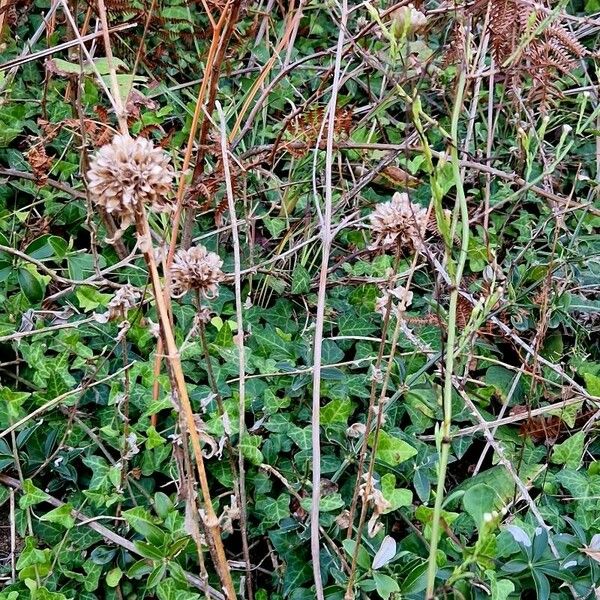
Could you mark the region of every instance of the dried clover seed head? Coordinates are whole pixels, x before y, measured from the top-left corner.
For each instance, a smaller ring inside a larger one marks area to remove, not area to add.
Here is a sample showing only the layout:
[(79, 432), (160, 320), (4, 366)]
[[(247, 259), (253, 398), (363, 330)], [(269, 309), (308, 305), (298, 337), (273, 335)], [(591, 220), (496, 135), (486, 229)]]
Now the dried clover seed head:
[(168, 155), (161, 148), (155, 148), (151, 141), (142, 137), (134, 139), (126, 135), (115, 135), (111, 143), (102, 146), (92, 160), (88, 174), (88, 188), (94, 201), (109, 213), (121, 218), (121, 230), (132, 222), (136, 208), (141, 204), (156, 212), (163, 212), (171, 209), (171, 205), (167, 202), (166, 197), (171, 188), (174, 174)]
[(403, 248), (414, 250), (420, 249), (422, 245), (421, 236), (427, 221), (427, 210), (419, 205), (412, 203), (406, 193), (395, 193), (390, 202), (379, 204), (375, 209), (370, 218), (370, 224), (375, 237), (371, 249), (388, 248), (399, 245)]
[(218, 286), (224, 277), (221, 269), (222, 261), (217, 254), (209, 251), (203, 246), (196, 246), (186, 250), (180, 250), (176, 253), (171, 270), (171, 291), (174, 296), (180, 296), (191, 290), (198, 290), (206, 299), (215, 298), (218, 294)]
[(141, 297), (139, 292), (133, 287), (129, 283), (118, 289), (118, 290), (108, 304), (108, 319), (111, 320), (126, 318), (128, 311), (136, 305)]

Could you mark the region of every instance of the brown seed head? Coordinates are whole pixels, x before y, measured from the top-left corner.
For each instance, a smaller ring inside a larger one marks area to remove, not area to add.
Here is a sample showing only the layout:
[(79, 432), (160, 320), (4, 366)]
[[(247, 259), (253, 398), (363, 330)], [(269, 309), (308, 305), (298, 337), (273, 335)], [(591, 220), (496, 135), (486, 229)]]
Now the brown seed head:
[(176, 253), (171, 270), (171, 292), (173, 296), (178, 297), (193, 289), (199, 291), (206, 299), (215, 298), (218, 294), (218, 284), (223, 280), (223, 273), (221, 269), (222, 261), (217, 254), (209, 251), (202, 245), (185, 250), (180, 250)]
[(169, 157), (161, 148), (155, 148), (150, 140), (140, 137), (134, 139), (126, 135), (115, 135), (111, 143), (101, 147), (92, 160), (88, 174), (88, 188), (95, 203), (102, 207), (109, 213), (121, 218), (122, 230), (131, 223), (136, 209), (142, 205), (155, 212), (169, 211), (171, 206), (166, 197), (171, 189), (174, 174)]
[(406, 193), (395, 193), (390, 202), (379, 204), (375, 209), (370, 218), (371, 228), (375, 236), (371, 249), (376, 249), (380, 248), (387, 249), (398, 245), (411, 251), (420, 249), (422, 245), (421, 237), (427, 223), (427, 210), (419, 205), (411, 202)]

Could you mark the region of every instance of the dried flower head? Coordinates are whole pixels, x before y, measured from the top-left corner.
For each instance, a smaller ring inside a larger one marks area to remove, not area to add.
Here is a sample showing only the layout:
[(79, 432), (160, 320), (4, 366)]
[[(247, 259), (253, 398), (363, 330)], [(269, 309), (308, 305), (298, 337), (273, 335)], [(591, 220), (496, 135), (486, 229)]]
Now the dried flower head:
[(113, 297), (108, 304), (108, 320), (122, 319), (126, 318), (127, 312), (137, 304), (140, 298), (140, 294), (134, 287), (129, 284), (127, 284), (117, 290)]
[(142, 137), (134, 139), (126, 135), (115, 135), (111, 143), (101, 147), (92, 160), (88, 174), (88, 188), (94, 201), (108, 212), (113, 214), (121, 219), (121, 231), (132, 222), (136, 209), (142, 204), (156, 212), (164, 212), (170, 210), (171, 206), (166, 197), (171, 188), (174, 174), (168, 155), (160, 148), (155, 148), (151, 141)]
[(373, 512), (367, 526), (369, 537), (374, 537), (383, 526), (379, 519), (382, 515), (389, 511), (392, 505), (383, 495), (381, 491), (375, 487), (373, 478), (369, 473), (365, 473), (362, 477), (364, 481), (359, 488), (359, 495), (363, 502), (372, 506)]
[(351, 425), (347, 428), (346, 433), (347, 437), (352, 438), (358, 438), (366, 434), (366, 425), (360, 422), (356, 422)]
[(395, 36), (400, 39), (410, 34), (416, 33), (425, 28), (427, 24), (427, 18), (424, 13), (415, 8), (412, 3), (401, 7), (392, 12), (392, 31)]
[(389, 248), (397, 245), (412, 250), (419, 250), (422, 246), (422, 235), (427, 223), (427, 210), (419, 205), (411, 202), (407, 194), (396, 192), (390, 202), (379, 204), (375, 209), (370, 218), (370, 226), (376, 237), (370, 249)]
[(217, 254), (209, 251), (203, 246), (196, 246), (186, 250), (180, 250), (176, 253), (171, 270), (171, 292), (173, 296), (178, 297), (193, 289), (199, 291), (206, 299), (215, 298), (218, 294), (218, 284), (223, 278), (223, 273), (221, 269), (222, 261)]
[(390, 304), (390, 314), (397, 316), (406, 311), (407, 307), (412, 303), (413, 293), (402, 286), (399, 286), (390, 290), (384, 290), (381, 297), (376, 298), (375, 311), (385, 317), (388, 310), (388, 304)]

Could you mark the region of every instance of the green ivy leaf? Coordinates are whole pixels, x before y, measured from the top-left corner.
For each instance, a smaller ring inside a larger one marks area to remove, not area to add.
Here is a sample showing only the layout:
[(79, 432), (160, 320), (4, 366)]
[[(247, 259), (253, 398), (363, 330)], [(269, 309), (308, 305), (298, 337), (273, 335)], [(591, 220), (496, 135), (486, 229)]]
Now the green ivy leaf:
[(99, 292), (95, 287), (82, 285), (77, 288), (76, 295), (80, 308), (87, 312), (93, 311), (100, 306), (105, 308), (112, 297), (112, 295)]
[(310, 289), (311, 278), (309, 273), (305, 267), (299, 263), (295, 267), (292, 275), (291, 292), (293, 294), (301, 294), (308, 293)]
[(320, 409), (320, 417), (322, 425), (327, 425), (337, 423), (341, 423), (346, 424), (352, 412), (352, 404), (349, 399), (343, 398), (345, 399), (335, 399), (328, 403)]
[(584, 373), (583, 375), (586, 386), (586, 390), (593, 396), (600, 397), (600, 376), (595, 375), (590, 373)]
[[(399, 465), (417, 454), (417, 450), (405, 441), (395, 437), (382, 430), (380, 431), (376, 451), (376, 455), (377, 459), (393, 466)], [(368, 440), (372, 447), (374, 440), (374, 434), (371, 434)]]
[[(329, 512), (337, 510), (345, 505), (344, 501), (339, 493), (333, 493), (321, 497), (319, 503), (319, 509), (323, 512)], [(312, 501), (309, 496), (301, 501), (301, 505), (304, 510), (309, 511), (311, 510), (311, 505)]]
[(255, 465), (259, 465), (264, 462), (264, 458), (262, 452), (258, 449), (262, 442), (261, 436), (257, 435), (249, 435), (245, 434), (242, 438), (240, 445), (241, 450), (245, 458)]
[(75, 519), (72, 515), (73, 507), (67, 503), (48, 512), (40, 517), (40, 521), (45, 521), (62, 525), (67, 529), (71, 529), (75, 523)]
[(551, 457), (551, 461), (556, 464), (562, 464), (572, 469), (577, 469), (580, 465), (583, 456), (585, 441), (585, 434), (583, 431), (579, 431), (568, 438), (563, 442), (554, 446)]
[(31, 479), (26, 479), (23, 483), (23, 495), (19, 500), (19, 507), (23, 510), (39, 503), (47, 501), (50, 497), (49, 495), (34, 485)]

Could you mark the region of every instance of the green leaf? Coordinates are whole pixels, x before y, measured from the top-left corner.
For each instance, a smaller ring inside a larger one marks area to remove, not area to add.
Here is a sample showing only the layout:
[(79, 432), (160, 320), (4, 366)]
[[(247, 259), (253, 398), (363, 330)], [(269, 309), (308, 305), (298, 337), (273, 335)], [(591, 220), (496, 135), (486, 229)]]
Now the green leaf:
[(265, 518), (268, 523), (277, 524), (283, 519), (289, 517), (290, 513), (289, 509), (290, 497), (286, 494), (281, 494), (277, 499), (269, 498), (262, 498), (256, 502), (257, 510), (264, 514)]
[(371, 322), (361, 317), (357, 317), (356, 314), (348, 313), (340, 316), (338, 322), (339, 335), (354, 337), (367, 336), (374, 332), (378, 328)]
[[(376, 450), (376, 455), (377, 459), (393, 466), (399, 465), (417, 454), (417, 450), (405, 441), (395, 437), (382, 430), (379, 433), (379, 437)], [(374, 440), (374, 434), (371, 434), (368, 440), (372, 448)]]
[(30, 479), (26, 479), (23, 483), (23, 495), (19, 500), (19, 506), (21, 509), (25, 509), (31, 506), (47, 501), (50, 497), (47, 493), (36, 487)]
[(156, 545), (162, 545), (165, 540), (165, 535), (161, 529), (155, 525), (155, 520), (147, 510), (141, 507), (136, 507), (122, 512), (122, 516), (131, 527), (146, 538), (147, 540)]
[[(508, 394), (512, 388), (514, 379), (516, 375), (510, 370), (498, 365), (492, 365), (487, 369), (485, 379), (486, 384), (493, 386), (503, 403), (509, 401)], [(520, 380), (514, 388), (511, 400), (511, 404), (519, 404), (523, 398), (524, 394), (523, 387)]]
[(75, 523), (75, 519), (72, 515), (73, 507), (67, 503), (48, 512), (40, 517), (40, 521), (45, 521), (62, 525), (67, 529), (71, 529)]
[(165, 578), (158, 585), (156, 592), (159, 600), (200, 600), (205, 597), (186, 589), (182, 589), (180, 585), (173, 578)]
[[(320, 511), (325, 512), (329, 512), (337, 510), (345, 505), (344, 501), (339, 493), (333, 493), (328, 495), (320, 497), (319, 505)], [(301, 506), (307, 511), (311, 511), (311, 497), (306, 497), (301, 502)]]
[(274, 393), (270, 388), (266, 388), (263, 394), (264, 409), (267, 414), (272, 414), (277, 412), (290, 406), (291, 401), (289, 397), (285, 396), (281, 398)]
[(593, 396), (600, 397), (600, 377), (589, 373), (584, 373), (583, 375), (586, 386), (586, 390)]
[(348, 399), (334, 399), (320, 409), (320, 417), (322, 425), (327, 425), (337, 423), (341, 423), (346, 424), (352, 412), (352, 402)]
[(583, 431), (579, 431), (568, 438), (563, 442), (554, 446), (551, 457), (551, 461), (556, 464), (562, 464), (572, 469), (576, 469), (580, 466), (583, 455), (585, 442), (585, 434)]
[(100, 306), (105, 307), (112, 297), (112, 295), (99, 292), (97, 289), (91, 286), (82, 285), (77, 288), (76, 295), (80, 308), (87, 312), (93, 311)]
[(133, 542), (138, 553), (145, 558), (153, 560), (161, 560), (165, 557), (165, 553), (155, 546), (151, 544), (137, 540)]
[(170, 511), (173, 510), (173, 503), (169, 497), (165, 493), (161, 492), (156, 492), (154, 495), (154, 507), (156, 512), (161, 519), (166, 519)]
[(29, 301), (33, 304), (39, 303), (44, 298), (44, 287), (41, 282), (29, 269), (22, 267), (18, 268), (17, 277), (21, 289)]
[[(364, 569), (371, 569), (371, 559), (366, 549), (361, 545), (358, 550), (357, 559), (357, 564)], [(346, 539), (341, 543), (344, 549), (349, 557), (353, 557), (355, 551), (356, 545), (356, 541), (351, 539)]]
[(19, 420), (24, 414), (22, 407), (23, 403), (32, 395), (28, 392), (14, 391), (6, 387), (0, 387), (0, 428), (4, 429)]
[(498, 580), (494, 578), (491, 585), (492, 596), (492, 600), (507, 600), (510, 595), (515, 591), (515, 585), (512, 581), (505, 579), (500, 579)]
[(376, 585), (376, 589), (379, 596), (385, 600), (388, 600), (392, 594), (401, 591), (395, 579), (387, 575), (375, 571), (372, 575)]
[(252, 435), (244, 434), (240, 443), (240, 447), (245, 458), (255, 465), (259, 465), (264, 462), (264, 458), (262, 452), (258, 449), (262, 442), (261, 436), (257, 435)]
[(106, 582), (107, 586), (112, 588), (116, 587), (119, 583), (122, 577), (123, 573), (119, 567), (115, 567), (107, 573), (106, 578)]
[(482, 483), (469, 488), (465, 493), (463, 497), (463, 505), (465, 510), (471, 517), (478, 528), (481, 528), (486, 513), (491, 513), (501, 505), (502, 501), (494, 489)]
[(399, 488), (396, 488), (396, 478), (392, 473), (387, 473), (381, 479), (381, 490), (385, 499), (390, 505), (387, 509), (383, 511), (386, 514), (395, 511), (402, 507), (409, 506), (412, 504), (413, 495), (411, 490)]
[(62, 258), (65, 256), (68, 246), (67, 242), (60, 237), (47, 234), (45, 234), (30, 243), (25, 250), (26, 255), (38, 260), (42, 260), (53, 257)]
[(312, 428), (308, 426), (304, 428), (295, 427), (290, 430), (287, 434), (302, 450), (310, 450), (312, 447), (312, 443), (311, 436)]
[(293, 294), (301, 294), (308, 293), (310, 289), (311, 278), (309, 273), (305, 267), (299, 263), (295, 267), (292, 275), (291, 292)]
[(146, 581), (147, 588), (152, 588), (156, 586), (164, 577), (167, 569), (167, 565), (163, 562), (159, 563), (152, 572), (151, 572)]
[[(69, 276), (71, 279), (78, 280), (83, 280), (95, 274), (95, 259), (93, 255), (85, 253), (80, 253), (76, 254), (72, 254), (67, 257), (67, 261)], [(102, 256), (98, 256), (98, 268), (101, 269), (106, 266), (106, 261)]]

